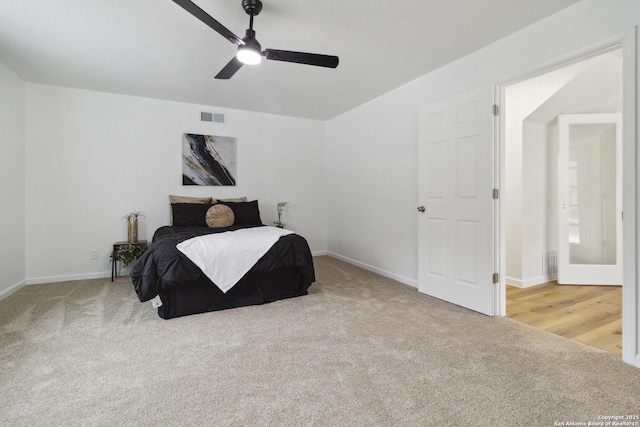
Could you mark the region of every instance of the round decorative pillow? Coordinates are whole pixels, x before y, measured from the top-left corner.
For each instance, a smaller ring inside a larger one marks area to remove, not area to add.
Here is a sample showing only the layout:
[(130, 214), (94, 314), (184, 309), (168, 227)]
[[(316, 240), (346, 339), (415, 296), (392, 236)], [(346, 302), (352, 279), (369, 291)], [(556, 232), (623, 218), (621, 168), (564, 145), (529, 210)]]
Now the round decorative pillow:
[(216, 204), (207, 210), (206, 217), (205, 217), (207, 225), (212, 228), (216, 228), (225, 227), (233, 225), (235, 218), (235, 216), (231, 208), (225, 205), (221, 204)]

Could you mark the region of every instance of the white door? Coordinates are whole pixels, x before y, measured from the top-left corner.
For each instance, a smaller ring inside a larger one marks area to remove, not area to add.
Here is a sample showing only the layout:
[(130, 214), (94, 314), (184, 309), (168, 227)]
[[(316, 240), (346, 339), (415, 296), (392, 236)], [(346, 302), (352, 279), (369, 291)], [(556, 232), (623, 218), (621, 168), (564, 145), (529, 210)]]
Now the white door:
[(496, 315), (493, 278), (494, 268), (494, 201), (492, 196), (493, 182), (493, 142), (492, 93), (489, 87), (462, 94), (422, 108), (419, 113), (419, 205), (419, 292), (489, 315)]
[(622, 144), (621, 127), (622, 121), (621, 114), (565, 114), (558, 117), (559, 139), (558, 170), (558, 275), (557, 280), (559, 284), (577, 284), (622, 285), (622, 193), (621, 150)]

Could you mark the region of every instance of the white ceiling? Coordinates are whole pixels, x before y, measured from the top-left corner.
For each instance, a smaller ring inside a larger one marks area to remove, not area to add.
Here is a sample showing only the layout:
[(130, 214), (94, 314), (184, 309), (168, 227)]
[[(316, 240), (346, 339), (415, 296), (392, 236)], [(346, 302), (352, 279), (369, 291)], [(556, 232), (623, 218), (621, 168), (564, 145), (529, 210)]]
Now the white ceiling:
[[(245, 66), (230, 80), (217, 80), (213, 77), (236, 54), (235, 46), (170, 0), (0, 0), (0, 61), (28, 82), (39, 83), (323, 120), (329, 119), (548, 16), (579, 0), (263, 0), (263, 11), (255, 18), (254, 27), (261, 47), (336, 55), (340, 57), (338, 69), (332, 69), (265, 60), (259, 66)], [(196, 4), (240, 37), (244, 37), (250, 19), (241, 6), (241, 0), (194, 0)]]

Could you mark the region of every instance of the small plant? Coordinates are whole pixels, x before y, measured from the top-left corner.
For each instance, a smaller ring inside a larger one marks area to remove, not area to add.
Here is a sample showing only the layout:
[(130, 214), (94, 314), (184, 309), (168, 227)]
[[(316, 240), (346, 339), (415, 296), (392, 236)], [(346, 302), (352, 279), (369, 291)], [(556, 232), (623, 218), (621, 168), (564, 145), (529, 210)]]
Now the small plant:
[(275, 227), (283, 228), (286, 226), (285, 225), (282, 221), (282, 215), (284, 207), (290, 202), (286, 202), (281, 202), (277, 204), (278, 221), (273, 223), (277, 226)]
[(115, 258), (116, 261), (121, 261), (125, 267), (132, 263), (144, 253), (147, 248), (141, 245), (127, 244), (129, 243), (118, 246), (115, 250), (110, 257), (112, 261)]
[(145, 216), (143, 212), (141, 211), (137, 211), (139, 212), (132, 212), (122, 217), (123, 220), (129, 220), (138, 219), (138, 217), (143, 217)]
[(138, 240), (138, 217), (144, 217), (144, 213), (140, 211), (136, 212), (132, 212), (122, 217), (123, 220), (127, 220), (127, 231), (128, 237), (127, 239), (128, 243), (136, 243)]

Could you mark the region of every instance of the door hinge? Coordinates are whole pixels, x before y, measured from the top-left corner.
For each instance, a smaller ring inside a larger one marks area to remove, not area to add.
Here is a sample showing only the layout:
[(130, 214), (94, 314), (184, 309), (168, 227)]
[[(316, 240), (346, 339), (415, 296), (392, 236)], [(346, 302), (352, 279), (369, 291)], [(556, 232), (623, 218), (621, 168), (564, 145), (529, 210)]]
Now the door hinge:
[(495, 284), (499, 283), (499, 274), (497, 273), (493, 273), (492, 279), (492, 283)]
[(499, 116), (499, 106), (497, 104), (493, 104), (492, 108), (492, 112), (494, 116)]
[(496, 200), (499, 198), (499, 189), (495, 188), (492, 191), (492, 197), (495, 201)]

